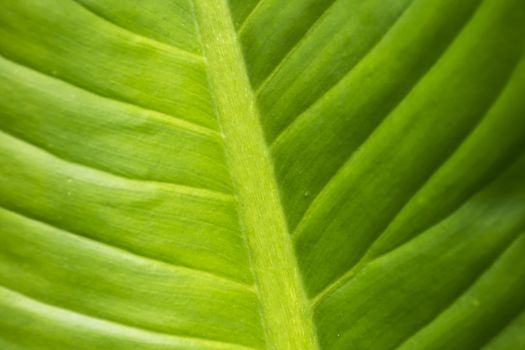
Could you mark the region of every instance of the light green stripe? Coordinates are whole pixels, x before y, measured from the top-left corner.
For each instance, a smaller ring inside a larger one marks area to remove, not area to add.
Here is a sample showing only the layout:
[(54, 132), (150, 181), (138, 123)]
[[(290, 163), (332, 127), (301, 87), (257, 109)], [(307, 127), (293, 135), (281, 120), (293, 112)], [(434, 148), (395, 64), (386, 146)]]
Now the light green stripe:
[(302, 284), (292, 244), (281, 205), (269, 153), (263, 134), (253, 92), (246, 73), (240, 48), (225, 0), (210, 1), (206, 0), (194, 0), (203, 41), (204, 53), (208, 62), (208, 71), (211, 87), (214, 94), (219, 121), (224, 135), (226, 154), (230, 168), (238, 201), (240, 219), (251, 253), (252, 264), (256, 281), (266, 335), (267, 348), (279, 350), (305, 350), (318, 349), (312, 318), (307, 299)]

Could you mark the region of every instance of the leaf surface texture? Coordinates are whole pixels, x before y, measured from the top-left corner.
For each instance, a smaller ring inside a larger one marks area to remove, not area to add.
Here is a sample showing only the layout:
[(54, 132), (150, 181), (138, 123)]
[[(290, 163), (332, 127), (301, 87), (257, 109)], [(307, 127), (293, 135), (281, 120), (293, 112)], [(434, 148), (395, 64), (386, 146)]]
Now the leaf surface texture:
[(0, 349), (109, 349), (166, 350), (171, 349), (374, 350), (452, 349), (519, 350), (525, 346), (525, 57), (525, 4), (520, 0), (229, 0), (5, 0), (0, 15)]

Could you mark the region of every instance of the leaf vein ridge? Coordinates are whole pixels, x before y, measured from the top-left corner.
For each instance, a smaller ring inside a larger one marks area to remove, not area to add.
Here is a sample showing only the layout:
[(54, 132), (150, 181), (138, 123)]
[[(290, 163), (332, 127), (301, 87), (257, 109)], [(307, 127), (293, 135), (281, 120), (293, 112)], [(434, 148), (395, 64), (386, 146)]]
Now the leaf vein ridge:
[[(368, 58), (370, 54), (381, 42), (395, 26), (403, 16), (403, 15), (411, 6), (407, 6), (396, 18), (395, 20), (389, 27), (364, 54), (359, 60), (330, 87), (322, 94), (313, 101), (304, 107), (301, 112), (300, 112), (288, 122), (274, 138), (272, 142), (272, 147), (278, 141), (279, 137), (283, 135), (294, 123), (296, 120), (300, 119), (302, 115), (306, 114), (309, 110), (327, 95), (332, 91), (344, 80), (353, 73), (353, 72), (357, 66), (366, 64)], [(256, 90), (259, 92), (264, 87), (261, 85), (260, 89)], [(272, 75), (277, 73), (277, 71), (273, 71)]]
[(333, 2), (322, 11), (322, 12), (310, 26), (304, 35), (295, 43), (288, 50), (281, 59), (272, 70), (264, 79), (258, 86), (255, 90), (255, 94), (257, 97), (260, 92), (269, 82), (278, 72), (286, 61), (293, 53), (299, 49), (300, 45), (308, 39), (310, 33), (314, 31), (316, 28), (322, 24), (322, 20), (328, 15), (330, 10), (338, 0), (328, 0)]
[(82, 167), (91, 171), (95, 172), (99, 175), (109, 176), (124, 181), (134, 182), (138, 184), (146, 184), (166, 189), (175, 192), (173, 193), (187, 194), (205, 198), (215, 199), (225, 201), (233, 201), (233, 196), (231, 194), (205, 188), (191, 186), (173, 183), (173, 182), (156, 181), (133, 177), (128, 177), (124, 175), (104, 169), (65, 158), (58, 155), (26, 139), (16, 136), (9, 132), (0, 129), (0, 133), (3, 133), (16, 140), (36, 149), (50, 157), (52, 157), (65, 163), (78, 167)]
[(398, 344), (395, 349), (399, 349), (404, 343), (424, 329), (431, 326), (437, 320), (440, 315), (444, 313), (448, 310), (466, 293), (494, 266), (511, 247), (520, 237), (524, 233), (518, 232), (512, 240), (504, 247), (497, 254), (478, 274), (462, 292), (461, 292), (444, 307), (439, 311), (436, 314), (432, 319), (419, 327), (419, 329), (414, 332), (409, 336)]
[(145, 107), (136, 103), (119, 98), (115, 96), (105, 95), (101, 94), (83, 86), (74, 83), (60, 77), (54, 76), (46, 72), (35, 67), (24, 64), (6, 57), (0, 54), (1, 58), (13, 64), (46, 77), (46, 78), (54, 80), (73, 88), (79, 89), (95, 97), (108, 100), (117, 103), (134, 107), (148, 113), (148, 117), (155, 118), (151, 115), (159, 116), (154, 119), (161, 121), (163, 116), (167, 119), (162, 121), (165, 122), (170, 119), (170, 123), (179, 127), (182, 129), (186, 129), (207, 135), (219, 135), (218, 131), (208, 127), (198, 124), (194, 122), (171, 115), (164, 112)]
[[(410, 244), (418, 237), (424, 234), (432, 228), (438, 225), (449, 217), (453, 215), (465, 204), (494, 181), (512, 164), (520, 157), (516, 155), (509, 163), (502, 167), (503, 170), (494, 176), (481, 183), (475, 190), (473, 190), (471, 195), (466, 197), (462, 202), (458, 204), (454, 210), (446, 214), (438, 219), (432, 224), (412, 236), (406, 241), (377, 256), (370, 256), (370, 249), (382, 235), (381, 233), (374, 241), (370, 243), (367, 249), (361, 257), (359, 261), (355, 264), (345, 273), (338, 278), (312, 298), (312, 305), (315, 307), (335, 292), (350, 280), (358, 273), (368, 265), (381, 258), (400, 248)], [(386, 232), (385, 228), (382, 233)]]
[(251, 293), (254, 292), (253, 286), (237, 280), (208, 271), (202, 270), (179, 264), (140, 254), (137, 252), (96, 239), (61, 227), (51, 221), (28, 214), (19, 209), (9, 208), (4, 206), (0, 206), (0, 210), (8, 212), (15, 215), (24, 220), (34, 222), (48, 227), (79, 240), (103, 247), (104, 250), (109, 250), (119, 255), (138, 260), (176, 271), (179, 271), (202, 276), (209, 278), (217, 279), (243, 289)]
[[(504, 91), (507, 84), (503, 85), (496, 94), (491, 103), (483, 114), (465, 135), (461, 141), (456, 146), (441, 162), (435, 166), (433, 171), (429, 173), (427, 177), (412, 193), (397, 210), (395, 214), (379, 235), (377, 235), (373, 241), (369, 243), (365, 251), (357, 262), (345, 272), (327, 286), (320, 292), (312, 298), (313, 305), (317, 305), (324, 299), (332, 294), (341, 287), (367, 265), (376, 260), (388, 254), (390, 251), (380, 255), (371, 259), (367, 258), (371, 248), (381, 237), (396, 218), (406, 206), (425, 186), (430, 180), (454, 155), (461, 146), (482, 122), (492, 107), (497, 101), (500, 94)], [(405, 242), (391, 250), (396, 250), (401, 247), (410, 244), (413, 240), (455, 213), (465, 203), (498, 177), (504, 171), (502, 170), (495, 176), (483, 182), (473, 191), (471, 195), (466, 198), (451, 212), (442, 217), (430, 226), (422, 230)], [(511, 160), (507, 165), (511, 164), (520, 156), (518, 155)], [(507, 83), (511, 80), (512, 74), (507, 77)]]
[(246, 16), (243, 21), (239, 26), (237, 30), (237, 33), (241, 33), (250, 18), (253, 17), (259, 7), (263, 4), (265, 0), (258, 0), (256, 4), (250, 11)]
[(167, 51), (171, 51), (177, 54), (178, 56), (194, 60), (203, 61), (204, 59), (201, 55), (191, 52), (168, 43), (164, 42), (154, 38), (137, 33), (118, 24), (114, 22), (82, 3), (77, 0), (73, 0), (78, 6), (84, 9), (84, 10), (97, 17), (101, 20), (112, 25), (120, 30), (147, 41), (153, 45), (163, 49)]
[[(363, 140), (363, 141), (349, 156), (346, 161), (342, 162), (341, 165), (325, 183), (322, 189), (318, 193), (315, 198), (311, 201), (309, 206), (296, 226), (296, 228), (300, 226), (301, 222), (306, 218), (308, 213), (311, 209), (313, 204), (321, 195), (326, 189), (330, 182), (332, 182), (346, 165), (347, 163), (351, 162), (354, 156), (364, 148), (374, 134), (396, 110), (405, 100), (420, 83), (424, 80), (428, 73), (432, 71), (441, 60), (447, 49), (445, 49), (440, 54), (436, 60), (430, 65), (427, 68), (414, 82), (406, 91), (404, 95), (378, 123)], [(463, 27), (461, 27), (449, 43), (449, 47), (458, 37), (461, 34)], [(293, 234), (295, 239), (297, 239), (296, 229)], [(298, 118), (294, 118), (294, 122), (298, 120)], [(285, 135), (282, 132), (279, 136)]]
[(525, 307), (520, 310), (520, 311), (516, 312), (516, 315), (508, 320), (507, 321), (507, 322), (500, 327), (497, 332), (487, 339), (485, 341), (480, 347), (481, 350), (486, 349), (484, 348), (494, 340), (506, 330), (508, 326), (510, 326), (513, 322), (517, 320), (521, 317), (523, 317), (523, 313), (525, 312)]
[(225, 153), (233, 181), (241, 227), (246, 240), (260, 306), (260, 313), (266, 338), (266, 344), (269, 349), (288, 349), (317, 350), (318, 346), (311, 311), (302, 283), (298, 266), (279, 195), (268, 147), (265, 141), (254, 94), (248, 77), (242, 52), (226, 0), (211, 1), (203, 0), (194, 0), (203, 41), (204, 56), (206, 57), (211, 91), (215, 101), (218, 120), (224, 135)]
[(235, 350), (254, 350), (254, 348), (249, 347), (238, 344), (230, 343), (217, 340), (198, 337), (161, 332), (159, 331), (128, 324), (95, 316), (66, 308), (55, 304), (49, 304), (16, 290), (1, 285), (0, 290), (4, 290), (10, 294), (14, 294), (18, 298), (43, 306), (47, 309), (53, 309), (69, 315), (76, 315), (77, 317), (102, 323), (107, 326), (121, 330), (131, 331), (136, 335), (139, 333), (144, 336), (153, 336), (161, 338), (163, 340), (172, 339), (170, 340), (189, 341), (200, 343), (204, 345), (215, 346), (221, 346), (221, 348), (225, 350), (234, 347)]

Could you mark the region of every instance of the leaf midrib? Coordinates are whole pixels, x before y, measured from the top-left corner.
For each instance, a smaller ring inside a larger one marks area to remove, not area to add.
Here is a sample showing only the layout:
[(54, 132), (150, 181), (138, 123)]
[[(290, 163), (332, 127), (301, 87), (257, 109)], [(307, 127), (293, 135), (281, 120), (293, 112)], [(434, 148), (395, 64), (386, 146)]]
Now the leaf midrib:
[(233, 182), (241, 228), (250, 252), (250, 258), (260, 304), (260, 312), (265, 332), (265, 341), (267, 349), (314, 350), (318, 349), (309, 300), (303, 287), (291, 237), (288, 230), (279, 195), (269, 151), (261, 126), (254, 93), (248, 78), (242, 53), (234, 27), (229, 8), (225, 0), (210, 1), (206, 0), (193, 0), (196, 12), (198, 29), (201, 35), (211, 91), (215, 104), (216, 113), (222, 132), (227, 160)]

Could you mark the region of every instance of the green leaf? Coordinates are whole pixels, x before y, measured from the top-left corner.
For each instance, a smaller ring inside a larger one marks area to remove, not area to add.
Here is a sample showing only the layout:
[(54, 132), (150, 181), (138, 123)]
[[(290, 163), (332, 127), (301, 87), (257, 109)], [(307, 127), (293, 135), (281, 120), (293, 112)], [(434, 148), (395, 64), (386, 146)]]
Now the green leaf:
[(514, 350), (525, 349), (525, 3), (520, 0), (107, 0), (3, 0), (0, 21), (0, 348), (12, 350), (112, 350), (237, 349), (310, 350), (457, 349)]

